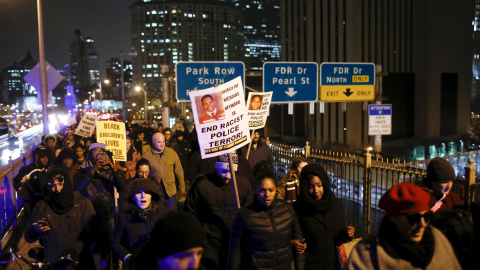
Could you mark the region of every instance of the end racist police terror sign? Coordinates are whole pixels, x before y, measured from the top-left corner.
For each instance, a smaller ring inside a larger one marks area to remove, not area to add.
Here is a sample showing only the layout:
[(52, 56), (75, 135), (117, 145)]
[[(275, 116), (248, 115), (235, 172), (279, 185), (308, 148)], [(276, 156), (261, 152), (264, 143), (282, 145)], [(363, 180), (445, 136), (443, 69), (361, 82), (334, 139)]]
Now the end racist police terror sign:
[(113, 157), (114, 161), (127, 161), (126, 144), (126, 134), (125, 123), (121, 122), (111, 121), (98, 121), (97, 124), (97, 141), (106, 145), (106, 150), (113, 152)]
[(203, 159), (229, 153), (249, 143), (250, 139), (248, 123), (246, 112), (243, 84), (241, 78), (239, 77), (216, 87), (209, 88), (204, 90), (192, 91), (189, 95), (191, 102), (201, 153)]
[(248, 124), (250, 129), (259, 129), (264, 127), (266, 123), (266, 119), (267, 119), (270, 106), (271, 99), (273, 93), (271, 92), (261, 93), (263, 92), (250, 92), (248, 97), (247, 104), (248, 104), (247, 109), (247, 114)]
[(181, 62), (176, 64), (176, 69), (175, 76), (176, 74), (177, 100), (181, 102), (186, 102), (190, 101), (189, 94), (192, 91), (207, 89), (216, 85), (223, 84), (239, 76), (241, 77), (242, 85), (245, 85), (245, 66), (243, 62)]

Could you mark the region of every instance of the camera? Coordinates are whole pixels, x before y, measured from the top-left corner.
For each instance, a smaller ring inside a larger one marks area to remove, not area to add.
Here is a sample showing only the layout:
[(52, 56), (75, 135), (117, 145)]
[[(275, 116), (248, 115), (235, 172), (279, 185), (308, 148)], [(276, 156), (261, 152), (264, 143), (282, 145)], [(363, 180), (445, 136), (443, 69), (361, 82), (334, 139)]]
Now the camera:
[(40, 219), (36, 222), (33, 223), (33, 225), (38, 225), (39, 227), (43, 227), (47, 226), (50, 227), (50, 225), (46, 219), (45, 218), (41, 218), (43, 219)]

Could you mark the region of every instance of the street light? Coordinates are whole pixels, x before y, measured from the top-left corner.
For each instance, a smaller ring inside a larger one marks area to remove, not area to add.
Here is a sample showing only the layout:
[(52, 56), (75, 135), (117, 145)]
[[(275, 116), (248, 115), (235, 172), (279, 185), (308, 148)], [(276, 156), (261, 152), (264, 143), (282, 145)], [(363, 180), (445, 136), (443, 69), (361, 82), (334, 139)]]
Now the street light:
[[(104, 112), (103, 108), (102, 95), (102, 81), (100, 81), (99, 84), (100, 100), (101, 106), (101, 110), (102, 114)], [(109, 80), (104, 80), (103, 83), (108, 84), (109, 84)]]
[(138, 91), (142, 90), (144, 93), (145, 99), (144, 114), (145, 121), (147, 121), (147, 94), (145, 90), (141, 87), (140, 86), (136, 86), (135, 88), (137, 92)]

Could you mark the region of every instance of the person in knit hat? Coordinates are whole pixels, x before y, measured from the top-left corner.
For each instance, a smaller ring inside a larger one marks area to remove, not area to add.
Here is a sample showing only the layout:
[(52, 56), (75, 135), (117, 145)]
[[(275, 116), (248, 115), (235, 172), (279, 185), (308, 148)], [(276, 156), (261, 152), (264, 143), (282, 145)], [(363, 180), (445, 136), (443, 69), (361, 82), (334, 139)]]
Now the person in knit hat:
[(409, 183), (400, 183), (389, 189), (381, 198), (377, 206), (386, 212), (377, 234), (371, 234), (357, 244), (352, 251), (343, 269), (461, 269), (452, 247), (447, 239), (440, 231), (429, 224), (432, 215), (429, 204), (430, 200), (430, 194), (420, 187)]
[(186, 270), (190, 270), (199, 269), (201, 257), (206, 243), (206, 235), (198, 219), (192, 215), (184, 212), (176, 211), (171, 211), (162, 217), (155, 225), (150, 236), (149, 242), (144, 246), (135, 260), (135, 269), (154, 269), (167, 270), (171, 269)]
[(456, 177), (453, 166), (445, 159), (440, 157), (436, 157), (430, 161), (427, 167), (427, 174), (424, 180), (424, 183), (431, 193), (430, 206), (432, 212), (441, 211), (451, 209), (455, 206), (461, 206), (462, 202), (458, 194), (452, 191), (453, 181)]

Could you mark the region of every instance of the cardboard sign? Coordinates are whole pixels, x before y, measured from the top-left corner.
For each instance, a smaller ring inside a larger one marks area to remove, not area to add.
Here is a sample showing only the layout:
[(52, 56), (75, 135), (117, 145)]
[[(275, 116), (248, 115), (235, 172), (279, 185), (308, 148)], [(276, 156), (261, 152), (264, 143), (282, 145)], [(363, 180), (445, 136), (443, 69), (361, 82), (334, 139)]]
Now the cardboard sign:
[(87, 114), (84, 114), (80, 122), (79, 123), (75, 133), (76, 134), (83, 137), (91, 137), (95, 129), (98, 118)]
[(114, 161), (127, 161), (126, 140), (126, 136), (125, 123), (113, 121), (101, 121), (97, 123), (97, 141), (106, 145), (106, 150), (113, 152), (113, 157)]
[(247, 109), (247, 115), (248, 123), (250, 130), (264, 128), (267, 118), (270, 106), (272, 95), (273, 92), (257, 93), (250, 92), (248, 97), (247, 104), (248, 104)]
[(197, 132), (200, 145), (201, 153), (203, 159), (229, 153), (249, 143), (250, 139), (243, 87), (241, 77), (236, 78), (219, 86), (197, 91), (193, 91), (189, 93)]

